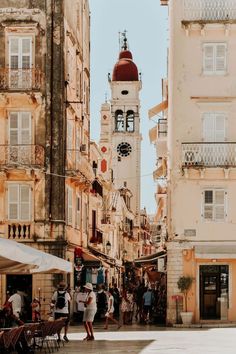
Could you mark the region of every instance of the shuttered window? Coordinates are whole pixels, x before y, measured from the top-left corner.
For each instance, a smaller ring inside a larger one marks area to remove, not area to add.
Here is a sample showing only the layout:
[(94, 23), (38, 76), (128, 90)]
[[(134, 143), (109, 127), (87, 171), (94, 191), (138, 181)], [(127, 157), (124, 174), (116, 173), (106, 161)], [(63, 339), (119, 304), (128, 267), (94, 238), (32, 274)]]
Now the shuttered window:
[(73, 218), (72, 214), (73, 210), (72, 205), (72, 189), (68, 187), (67, 190), (67, 223), (68, 225), (72, 225), (72, 220), (73, 222), (72, 218)]
[(10, 69), (30, 69), (32, 66), (32, 37), (19, 37), (9, 36), (9, 63)]
[(76, 227), (79, 228), (81, 227), (81, 212), (80, 214), (81, 204), (80, 197), (78, 196), (76, 196)]
[(26, 145), (31, 144), (31, 113), (29, 112), (11, 112), (9, 116), (9, 144), (12, 145), (20, 145), (18, 144)]
[(67, 124), (67, 153), (69, 158), (72, 159), (72, 158), (73, 153), (72, 155), (73, 150), (72, 152), (73, 146), (73, 126), (71, 121), (68, 121)]
[(203, 215), (204, 220), (209, 221), (224, 221), (226, 217), (226, 200), (227, 194), (225, 190), (217, 189), (214, 189), (210, 190), (205, 190), (203, 193)]
[(203, 138), (205, 142), (223, 142), (225, 141), (226, 131), (226, 115), (225, 113), (215, 112), (205, 112), (203, 115)]
[(218, 74), (224, 74), (226, 73), (227, 65), (227, 54), (226, 56), (227, 51), (227, 47), (226, 43), (205, 43), (203, 46), (203, 73), (207, 75)]
[(11, 184), (8, 187), (8, 219), (11, 220), (26, 221), (30, 221), (31, 219), (31, 188), (29, 185)]

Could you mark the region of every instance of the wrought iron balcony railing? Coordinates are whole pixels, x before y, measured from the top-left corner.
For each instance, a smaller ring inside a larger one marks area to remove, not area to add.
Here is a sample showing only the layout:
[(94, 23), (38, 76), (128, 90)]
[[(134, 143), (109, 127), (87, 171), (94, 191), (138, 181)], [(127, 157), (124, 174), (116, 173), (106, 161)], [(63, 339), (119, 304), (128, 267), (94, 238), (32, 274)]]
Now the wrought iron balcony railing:
[(236, 20), (236, 0), (183, 0), (184, 8), (184, 21), (210, 21), (208, 22), (223, 21)]
[(0, 89), (3, 90), (21, 91), (24, 90), (40, 90), (42, 83), (42, 72), (38, 69), (18, 69), (0, 68)]
[(37, 145), (0, 145), (0, 165), (5, 165), (30, 166), (34, 165), (39, 166), (43, 166), (44, 164), (44, 150), (43, 146)]
[(31, 225), (28, 223), (11, 223), (13, 224), (8, 224), (8, 238), (11, 239), (19, 239), (17, 240), (23, 239), (21, 240), (31, 239), (32, 237), (30, 227), (31, 229)]
[(236, 167), (236, 143), (220, 143), (211, 142), (207, 143), (182, 143), (182, 166), (217, 167)]

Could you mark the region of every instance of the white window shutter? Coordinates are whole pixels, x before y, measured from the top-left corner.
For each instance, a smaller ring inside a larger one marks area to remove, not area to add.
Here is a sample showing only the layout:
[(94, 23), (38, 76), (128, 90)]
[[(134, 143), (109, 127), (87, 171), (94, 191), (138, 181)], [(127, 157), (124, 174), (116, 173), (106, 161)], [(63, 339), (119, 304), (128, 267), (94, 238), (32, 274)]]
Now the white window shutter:
[(24, 145), (32, 144), (31, 143), (31, 116), (30, 112), (21, 112), (20, 117), (21, 115), (21, 132), (20, 143)]
[(28, 185), (24, 185), (20, 186), (20, 220), (28, 221), (31, 220), (30, 214), (31, 208), (31, 201), (30, 203), (31, 197), (31, 187)]
[(203, 69), (204, 73), (212, 73), (214, 70), (214, 45), (212, 44), (204, 44), (203, 51)]
[(220, 43), (222, 44), (216, 44), (215, 49), (215, 69), (216, 73), (222, 73), (226, 72), (226, 44), (224, 43)]
[(67, 152), (70, 157), (71, 158), (72, 158), (72, 154), (73, 142), (73, 128), (72, 123), (73, 122), (69, 121), (67, 123)]
[(10, 68), (13, 69), (17, 69), (19, 68), (20, 56), (20, 43), (19, 38), (15, 37), (10, 37), (9, 40), (9, 60)]
[(12, 145), (17, 145), (19, 143), (18, 140), (18, 132), (19, 128), (18, 113), (16, 112), (12, 112), (10, 113), (9, 122), (9, 144)]
[(215, 140), (214, 127), (214, 114), (210, 113), (211, 112), (207, 112), (203, 114), (203, 140), (206, 142), (211, 142)]
[(72, 225), (72, 191), (69, 187), (67, 190), (67, 221), (68, 225)]
[(217, 221), (221, 221), (225, 219), (225, 191), (223, 190), (215, 190), (214, 197), (214, 202), (215, 216), (215, 220)]
[(9, 184), (8, 187), (8, 216), (9, 220), (17, 220), (19, 216), (19, 190), (18, 185), (13, 184)]
[(215, 116), (215, 141), (218, 142), (224, 142), (225, 140), (225, 124), (226, 118), (225, 114), (220, 113), (216, 113)]

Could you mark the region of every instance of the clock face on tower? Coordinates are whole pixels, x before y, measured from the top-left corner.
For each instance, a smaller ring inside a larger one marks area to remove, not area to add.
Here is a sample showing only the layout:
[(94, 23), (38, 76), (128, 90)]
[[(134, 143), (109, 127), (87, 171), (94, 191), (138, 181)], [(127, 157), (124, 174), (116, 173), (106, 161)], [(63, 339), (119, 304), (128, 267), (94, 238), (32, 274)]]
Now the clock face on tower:
[(126, 142), (124, 142), (120, 143), (117, 147), (117, 151), (119, 155), (123, 157), (126, 157), (131, 154), (132, 148), (130, 144)]

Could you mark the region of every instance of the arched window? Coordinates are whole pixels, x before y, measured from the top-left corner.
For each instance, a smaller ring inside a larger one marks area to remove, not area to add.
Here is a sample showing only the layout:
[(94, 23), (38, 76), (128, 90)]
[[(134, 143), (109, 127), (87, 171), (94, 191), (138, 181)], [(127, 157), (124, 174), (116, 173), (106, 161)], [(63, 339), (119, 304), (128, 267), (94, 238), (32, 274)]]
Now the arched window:
[(130, 111), (127, 111), (126, 122), (126, 128), (127, 132), (134, 132), (134, 112), (132, 110), (128, 110)]
[(121, 110), (117, 110), (115, 113), (115, 131), (125, 131), (125, 122), (123, 114), (123, 111)]

